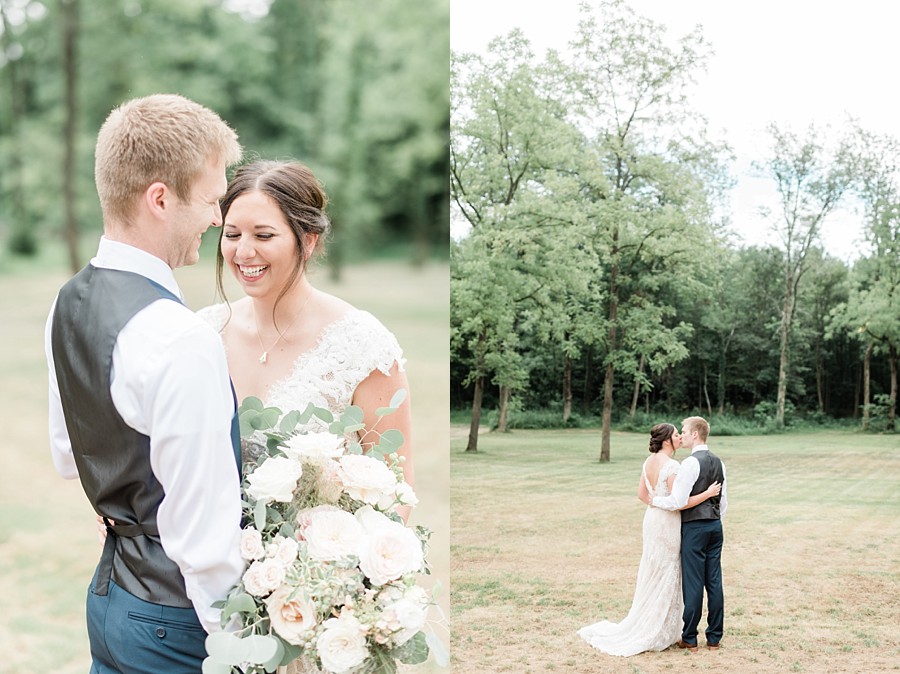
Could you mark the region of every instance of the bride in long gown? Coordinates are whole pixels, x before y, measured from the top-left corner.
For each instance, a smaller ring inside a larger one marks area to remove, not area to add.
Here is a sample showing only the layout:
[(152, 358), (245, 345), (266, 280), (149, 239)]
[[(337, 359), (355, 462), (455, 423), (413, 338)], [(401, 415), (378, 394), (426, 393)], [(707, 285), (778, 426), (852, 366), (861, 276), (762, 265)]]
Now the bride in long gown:
[[(397, 389), (408, 389), (402, 351), (394, 335), (372, 315), (310, 285), (306, 266), (328, 231), (329, 224), (324, 212), (327, 200), (319, 182), (308, 168), (296, 162), (256, 161), (237, 170), (222, 201), (223, 224), (217, 261), (218, 283), (221, 292), (223, 267), (229, 268), (247, 296), (234, 302), (209, 306), (198, 312), (221, 334), (238, 400), (253, 396), (284, 411), (304, 408), (311, 402), (338, 415), (351, 404), (363, 408), (365, 426), (380, 433), (393, 428), (403, 433), (405, 441), (401, 449), (405, 482), (414, 485), (410, 438), (410, 406), (408, 398), (394, 414), (380, 418), (375, 413), (379, 407), (387, 406)], [(286, 667), (287, 674), (319, 671), (309, 659), (303, 658)], [(372, 438), (359, 438), (365, 447)]]
[[(683, 606), (680, 554), (681, 534), (681, 519), (679, 511), (669, 511), (649, 506), (654, 496), (669, 495), (680, 464), (672, 457), (681, 445), (681, 437), (673, 424), (658, 424), (652, 428), (649, 448), (651, 455), (643, 465), (638, 490), (638, 498), (648, 505), (643, 521), (643, 547), (632, 605), (628, 615), (619, 623), (603, 621), (581, 628), (577, 633), (593, 647), (610, 655), (629, 656), (646, 651), (664, 650), (679, 640), (681, 635)], [(721, 485), (714, 483), (709, 489), (690, 498), (686, 507), (692, 507), (719, 493)]]

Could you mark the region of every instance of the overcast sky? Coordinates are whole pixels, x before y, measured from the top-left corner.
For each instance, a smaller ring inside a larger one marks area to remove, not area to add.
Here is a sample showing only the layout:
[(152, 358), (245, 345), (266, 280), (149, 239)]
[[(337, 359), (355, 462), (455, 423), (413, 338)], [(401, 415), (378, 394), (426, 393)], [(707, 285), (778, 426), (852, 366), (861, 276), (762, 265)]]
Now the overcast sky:
[[(635, 11), (667, 26), (665, 39), (674, 40), (700, 24), (714, 52), (705, 73), (699, 73), (691, 97), (697, 110), (708, 118), (710, 131), (730, 144), (738, 160), (730, 168), (738, 183), (731, 195), (731, 213), (734, 229), (747, 244), (777, 243), (777, 237), (759, 215), (760, 205), (777, 206), (772, 181), (752, 176), (751, 161), (762, 159), (768, 146), (765, 125), (772, 121), (802, 132), (810, 125), (841, 127), (851, 115), (867, 129), (900, 137), (900, 114), (896, 85), (900, 72), (896, 35), (900, 19), (900, 4), (868, 0), (852, 2), (814, 2), (810, 0), (757, 0), (753, 3), (706, 0), (628, 0)], [(521, 3), (510, 0), (451, 0), (451, 48), (456, 51), (483, 51), (492, 38), (520, 27), (539, 55), (549, 47), (563, 50), (573, 35), (578, 19), (578, 0)], [(833, 255), (845, 259), (856, 257), (861, 244), (860, 215), (847, 208), (830, 217), (823, 229), (824, 246)]]

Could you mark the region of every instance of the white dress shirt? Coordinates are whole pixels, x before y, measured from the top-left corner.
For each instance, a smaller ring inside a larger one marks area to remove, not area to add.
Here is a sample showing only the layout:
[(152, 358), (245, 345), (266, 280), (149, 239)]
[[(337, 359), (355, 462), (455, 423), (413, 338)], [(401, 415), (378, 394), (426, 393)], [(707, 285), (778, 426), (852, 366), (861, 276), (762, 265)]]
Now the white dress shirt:
[[(184, 305), (171, 301), (155, 301), (140, 311), (121, 329), (114, 348), (110, 390), (115, 408), (129, 427), (149, 437), (151, 470), (165, 492), (157, 517), (160, 540), (166, 554), (183, 573), (187, 594), (207, 632), (219, 631), (220, 610), (210, 608), (213, 602), (223, 599), (242, 574), (245, 567), (239, 551), (241, 507), (240, 486), (230, 435), (234, 406), (226, 361), (220, 338), (207, 324)], [(101, 237), (97, 256), (90, 261), (94, 267), (128, 271), (150, 278), (177, 296), (182, 296), (171, 269), (164, 261), (137, 248)], [(63, 414), (50, 339), (54, 304), (45, 330), (45, 346), (49, 369), (49, 426), (53, 463), (64, 478), (75, 479), (78, 475)]]
[[(679, 510), (685, 507), (695, 484), (699, 476), (700, 466), (699, 461), (692, 455), (696, 452), (709, 449), (707, 445), (703, 444), (693, 448), (691, 456), (684, 459), (675, 478), (671, 494), (667, 496), (655, 496), (651, 505), (667, 510)], [(722, 462), (723, 478), (722, 488), (720, 494), (720, 518), (724, 519), (727, 507), (727, 481), (725, 477), (725, 466)]]

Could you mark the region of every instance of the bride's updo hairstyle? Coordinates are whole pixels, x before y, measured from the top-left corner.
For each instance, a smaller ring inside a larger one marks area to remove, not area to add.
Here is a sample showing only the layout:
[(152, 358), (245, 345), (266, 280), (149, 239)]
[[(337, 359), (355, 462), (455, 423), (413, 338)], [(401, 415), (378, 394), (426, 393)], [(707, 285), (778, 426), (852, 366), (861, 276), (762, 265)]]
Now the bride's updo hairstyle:
[[(322, 249), (326, 237), (330, 230), (330, 222), (324, 211), (329, 201), (321, 184), (309, 168), (300, 162), (288, 161), (257, 160), (240, 167), (235, 172), (221, 203), (223, 226), (230, 207), (237, 198), (249, 192), (257, 190), (268, 196), (279, 208), (295, 237), (299, 263), (277, 298), (276, 305), (293, 285), (306, 266), (313, 253)], [(223, 299), (225, 295), (222, 279), (224, 260), (221, 250), (221, 240), (225, 230), (224, 225), (220, 232), (220, 244), (217, 250), (217, 288)], [(319, 235), (314, 250), (307, 250), (306, 235)]]
[(651, 428), (650, 435), (649, 450), (652, 454), (660, 451), (664, 442), (671, 439), (676, 430), (674, 425), (666, 423), (660, 423)]

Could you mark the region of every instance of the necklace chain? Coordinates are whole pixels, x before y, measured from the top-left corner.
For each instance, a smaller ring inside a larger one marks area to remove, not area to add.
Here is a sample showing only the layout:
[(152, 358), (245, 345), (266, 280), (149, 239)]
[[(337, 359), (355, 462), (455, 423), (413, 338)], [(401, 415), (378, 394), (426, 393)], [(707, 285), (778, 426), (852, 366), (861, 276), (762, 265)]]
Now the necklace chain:
[(275, 348), (278, 344), (296, 323), (299, 319), (312, 296), (312, 292), (310, 292), (303, 304), (298, 311), (294, 319), (288, 327), (283, 332), (279, 331), (278, 339), (267, 349), (264, 345), (262, 341), (257, 320), (254, 313), (254, 324), (260, 346), (263, 350), (258, 360), (260, 364), (266, 365), (268, 357), (268, 351)]

